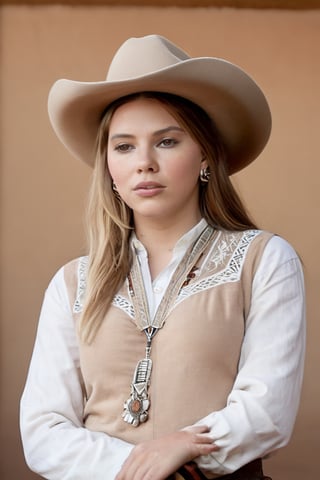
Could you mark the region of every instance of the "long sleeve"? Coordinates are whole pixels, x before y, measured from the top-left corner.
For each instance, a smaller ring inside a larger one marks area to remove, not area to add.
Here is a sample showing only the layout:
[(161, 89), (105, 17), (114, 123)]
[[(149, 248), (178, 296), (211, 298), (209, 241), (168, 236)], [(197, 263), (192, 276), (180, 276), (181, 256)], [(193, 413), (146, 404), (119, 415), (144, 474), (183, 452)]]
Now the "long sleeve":
[(62, 268), (52, 280), (46, 292), (41, 312), (35, 345), (25, 388), (21, 401), (20, 420), (22, 440), (27, 463), (32, 470), (49, 480), (87, 480), (91, 478), (98, 480), (108, 480), (113, 479), (133, 447), (129, 444), (100, 432), (92, 432), (84, 428), (82, 420), (83, 404), (83, 396), (77, 340), (72, 316), (69, 305)]
[(196, 463), (208, 478), (214, 478), (216, 474), (222, 475), (234, 471), (255, 458), (263, 457), (288, 443), (294, 425), (299, 403), (303, 372), (305, 344), (305, 314), (303, 277), (300, 262), (291, 246), (280, 237), (273, 237), (267, 244), (253, 282), (251, 306), (246, 323), (246, 328), (237, 377), (224, 409), (210, 414), (197, 423), (209, 426), (213, 441), (220, 447), (219, 451), (207, 456), (199, 457)]

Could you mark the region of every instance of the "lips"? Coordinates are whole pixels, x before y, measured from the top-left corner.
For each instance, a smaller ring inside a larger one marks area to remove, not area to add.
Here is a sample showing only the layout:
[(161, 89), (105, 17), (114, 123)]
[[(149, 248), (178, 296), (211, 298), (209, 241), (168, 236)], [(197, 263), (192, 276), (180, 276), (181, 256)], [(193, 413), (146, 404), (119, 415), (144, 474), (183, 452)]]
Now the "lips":
[(146, 190), (163, 189), (164, 187), (164, 186), (156, 182), (140, 182), (134, 187), (134, 191), (141, 190)]
[(156, 196), (162, 193), (165, 188), (165, 186), (157, 182), (149, 181), (139, 182), (134, 188), (134, 193), (135, 191), (136, 195), (142, 198), (148, 198)]

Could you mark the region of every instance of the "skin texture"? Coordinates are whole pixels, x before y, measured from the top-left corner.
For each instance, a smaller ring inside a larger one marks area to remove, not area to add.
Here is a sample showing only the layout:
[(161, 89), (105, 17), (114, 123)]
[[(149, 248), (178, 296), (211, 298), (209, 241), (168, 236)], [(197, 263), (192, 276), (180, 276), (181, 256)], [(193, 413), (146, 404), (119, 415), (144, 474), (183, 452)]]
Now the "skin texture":
[[(174, 245), (180, 237), (200, 220), (201, 216), (199, 206), (199, 171), (207, 166), (199, 145), (191, 137), (177, 122), (167, 109), (155, 99), (139, 98), (120, 106), (115, 112), (110, 125), (108, 147), (108, 167), (119, 194), (128, 206), (132, 208), (136, 234), (147, 250), (150, 269), (153, 279), (169, 263)], [(171, 474), (178, 470), (180, 466), (200, 455), (206, 455), (218, 449), (209, 435), (207, 427), (193, 426), (166, 436), (136, 445), (122, 467), (115, 480), (164, 480)]]

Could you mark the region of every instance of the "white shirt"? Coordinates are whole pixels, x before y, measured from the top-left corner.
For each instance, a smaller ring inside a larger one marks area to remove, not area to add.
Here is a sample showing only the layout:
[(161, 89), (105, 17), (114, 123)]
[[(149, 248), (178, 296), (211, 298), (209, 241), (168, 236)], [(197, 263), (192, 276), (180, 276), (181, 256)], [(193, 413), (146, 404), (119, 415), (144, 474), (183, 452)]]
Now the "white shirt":
[[(209, 479), (214, 474), (225, 475), (254, 459), (268, 454), (287, 443), (291, 435), (299, 403), (303, 371), (305, 343), (305, 315), (303, 278), (300, 261), (291, 246), (282, 238), (274, 236), (267, 244), (253, 282), (251, 308), (246, 323), (246, 332), (242, 347), (238, 374), (224, 409), (212, 413), (197, 423), (209, 425), (213, 441), (220, 447), (219, 451), (198, 458), (197, 463)], [(91, 432), (82, 426), (83, 400), (80, 379), (79, 355), (73, 318), (62, 268), (52, 280), (46, 292), (41, 312), (35, 345), (25, 388), (21, 401), (21, 431), (26, 460), (31, 469), (48, 480), (113, 480), (134, 446), (100, 432)], [(154, 314), (174, 270), (188, 247), (205, 225), (203, 220), (176, 243), (171, 262), (152, 283), (148, 265), (146, 251), (137, 238), (132, 239), (139, 256), (149, 303), (150, 315)]]

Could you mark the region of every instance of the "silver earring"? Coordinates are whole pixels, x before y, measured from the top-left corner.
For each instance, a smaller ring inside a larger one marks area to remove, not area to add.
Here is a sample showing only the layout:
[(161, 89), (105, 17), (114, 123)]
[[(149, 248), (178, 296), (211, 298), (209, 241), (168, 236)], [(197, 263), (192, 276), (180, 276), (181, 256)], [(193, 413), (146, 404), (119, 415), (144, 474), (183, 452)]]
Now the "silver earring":
[(200, 170), (200, 174), (199, 177), (201, 182), (204, 183), (208, 183), (210, 178), (210, 171), (209, 167), (207, 167)]

